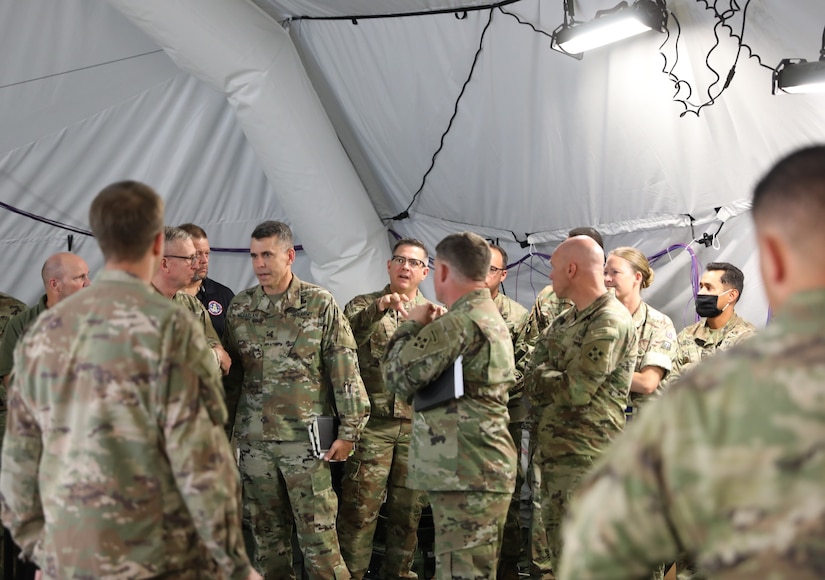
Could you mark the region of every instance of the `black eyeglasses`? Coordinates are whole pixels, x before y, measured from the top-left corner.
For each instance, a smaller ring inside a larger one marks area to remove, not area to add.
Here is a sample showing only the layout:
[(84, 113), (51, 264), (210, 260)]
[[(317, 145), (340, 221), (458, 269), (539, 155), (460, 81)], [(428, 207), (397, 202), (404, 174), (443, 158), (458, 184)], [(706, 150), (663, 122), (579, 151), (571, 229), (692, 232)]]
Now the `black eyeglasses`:
[(402, 266), (407, 264), (413, 269), (420, 269), (425, 266), (425, 262), (421, 261), (421, 260), (394, 255), (391, 260), (395, 265)]
[(489, 268), (489, 273), (494, 274), (501, 272), (506, 271), (506, 268), (499, 268), (491, 265)]
[(197, 262), (198, 258), (198, 256), (196, 255), (188, 256), (168, 255), (164, 255), (165, 258), (175, 258), (180, 259), (186, 261), (191, 265), (193, 265)]

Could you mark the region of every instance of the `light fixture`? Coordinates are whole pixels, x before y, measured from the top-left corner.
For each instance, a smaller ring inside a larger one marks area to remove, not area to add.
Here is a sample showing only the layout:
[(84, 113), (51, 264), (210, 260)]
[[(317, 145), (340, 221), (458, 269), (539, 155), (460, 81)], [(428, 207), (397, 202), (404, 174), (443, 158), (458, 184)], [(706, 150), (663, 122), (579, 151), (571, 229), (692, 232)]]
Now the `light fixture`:
[(777, 89), (786, 93), (825, 93), (825, 30), (823, 30), (822, 45), (820, 51), (820, 57), (818, 61), (810, 62), (804, 59), (783, 59), (775, 69), (772, 76), (772, 94), (776, 94)]
[(667, 19), (666, 7), (663, 0), (640, 0), (629, 6), (624, 0), (612, 9), (597, 12), (594, 18), (587, 22), (577, 23), (573, 18), (572, 0), (565, 0), (565, 21), (553, 34), (554, 48), (569, 54), (577, 54), (651, 30), (663, 32)]

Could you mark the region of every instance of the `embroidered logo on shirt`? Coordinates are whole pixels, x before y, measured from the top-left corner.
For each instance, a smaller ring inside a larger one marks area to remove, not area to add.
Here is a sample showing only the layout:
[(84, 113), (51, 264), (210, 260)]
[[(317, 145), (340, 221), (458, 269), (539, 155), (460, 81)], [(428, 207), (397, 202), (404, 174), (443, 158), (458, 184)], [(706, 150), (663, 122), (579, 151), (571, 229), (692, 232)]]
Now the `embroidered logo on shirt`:
[(220, 316), (223, 312), (223, 307), (218, 301), (210, 300), (207, 308), (209, 313), (213, 316)]

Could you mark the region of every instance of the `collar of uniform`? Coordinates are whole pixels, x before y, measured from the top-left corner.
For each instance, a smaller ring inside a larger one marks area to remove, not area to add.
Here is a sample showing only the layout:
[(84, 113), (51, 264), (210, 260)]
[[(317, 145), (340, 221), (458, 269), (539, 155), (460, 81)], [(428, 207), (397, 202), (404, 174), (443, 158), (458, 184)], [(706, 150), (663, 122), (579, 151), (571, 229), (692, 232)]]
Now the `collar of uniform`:
[(150, 283), (145, 282), (133, 274), (117, 269), (101, 269), (94, 277), (93, 282), (104, 281), (111, 281), (135, 284), (145, 286), (149, 286), (159, 293), (161, 293)]
[(610, 292), (606, 292), (597, 298), (587, 307), (583, 311), (578, 311), (575, 305), (570, 310), (571, 320), (574, 321), (580, 320), (588, 317), (595, 311), (600, 308), (609, 300), (615, 298)]
[(648, 312), (648, 307), (646, 303), (642, 301), (636, 311), (632, 316), (636, 329), (641, 328), (644, 324), (647, 318)]
[(706, 318), (703, 325), (701, 323), (695, 335), (695, 340), (702, 345), (713, 344), (718, 344), (731, 329), (744, 321), (735, 312), (728, 321), (722, 328), (714, 329), (708, 326)]
[[(301, 295), (300, 291), (301, 281), (293, 272), (291, 282), (279, 301), (280, 306), (282, 311), (288, 308), (295, 308), (297, 309), (301, 307)], [(262, 286), (258, 285), (255, 290), (250, 308), (270, 312), (273, 307), (273, 302), (270, 298), (264, 291)]]
[(470, 303), (480, 300), (492, 300), (489, 291), (487, 287), (471, 291), (465, 294), (458, 299), (450, 306), (449, 311), (454, 312), (463, 309), (469, 308)]

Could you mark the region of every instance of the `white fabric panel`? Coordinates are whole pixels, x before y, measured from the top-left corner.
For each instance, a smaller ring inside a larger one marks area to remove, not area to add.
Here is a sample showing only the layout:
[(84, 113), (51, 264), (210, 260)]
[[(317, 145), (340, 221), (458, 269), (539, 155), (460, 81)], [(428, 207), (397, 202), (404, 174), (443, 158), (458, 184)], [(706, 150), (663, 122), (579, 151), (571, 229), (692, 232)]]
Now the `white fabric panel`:
[(362, 280), (379, 284), (386, 276), (379, 262), (386, 252), (385, 232), (308, 79), (287, 32), (245, 0), (192, 0), (170, 3), (163, 0), (109, 0), (112, 4), (159, 42), (175, 62), (226, 94), (252, 147), (256, 151), (273, 188), (313, 261), (313, 277), (343, 300), (354, 296), (353, 281)]

